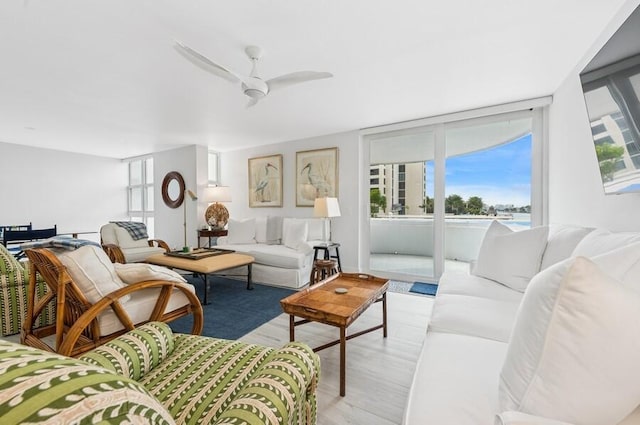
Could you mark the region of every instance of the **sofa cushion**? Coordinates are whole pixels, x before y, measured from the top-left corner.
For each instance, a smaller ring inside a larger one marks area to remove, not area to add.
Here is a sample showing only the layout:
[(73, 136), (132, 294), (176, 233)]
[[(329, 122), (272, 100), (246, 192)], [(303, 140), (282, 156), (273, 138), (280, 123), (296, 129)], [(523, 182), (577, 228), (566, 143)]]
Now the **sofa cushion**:
[(0, 409), (3, 424), (45, 423), (58, 424), (128, 423), (143, 424), (175, 424), (173, 418), (157, 399), (150, 395), (143, 385), (135, 381), (82, 361), (35, 349), (31, 347), (0, 341), (0, 386), (2, 393), (0, 400)]
[(519, 305), (519, 301), (507, 301), (466, 295), (444, 294), (438, 293), (434, 305), (428, 328), (431, 331), (445, 332), (475, 336), (508, 343)]
[(636, 242), (640, 242), (640, 232), (619, 232), (613, 233), (604, 229), (597, 229), (585, 236), (576, 246), (572, 253), (572, 257), (582, 256), (590, 258)]
[(466, 271), (459, 270), (447, 270), (441, 277), (438, 282), (438, 295), (443, 294), (471, 295), (474, 296), (498, 300), (511, 301), (519, 303), (523, 294), (508, 287), (489, 279), (473, 275)]
[(118, 245), (118, 239), (116, 235), (116, 231), (117, 225), (113, 223), (109, 223), (102, 226), (100, 230), (101, 244), (109, 244)]
[(477, 261), (473, 270), (473, 274), (496, 281), (523, 293), (531, 278), (539, 271), (543, 252), (546, 246), (548, 227), (538, 227), (527, 230), (515, 232), (506, 226), (494, 220), (489, 227), (482, 242)]
[(126, 264), (114, 263), (114, 265), (116, 272), (122, 281), (127, 284), (132, 284), (144, 281), (155, 280), (162, 280), (183, 283), (187, 282), (183, 276), (176, 272), (168, 268), (156, 265), (143, 263), (128, 263)]
[(569, 258), (577, 245), (586, 235), (593, 231), (592, 228), (569, 226), (551, 226), (549, 229), (549, 234), (546, 247), (542, 258), (541, 267), (541, 271), (556, 263)]
[(563, 421), (559, 421), (514, 411), (507, 411), (496, 416), (495, 425), (574, 425)]
[[(114, 267), (109, 258), (103, 250), (93, 245), (85, 245), (73, 251), (59, 252), (58, 257), (62, 263), (67, 269), (68, 273), (90, 303), (95, 304), (106, 295), (119, 289), (124, 287), (125, 285), (116, 272)], [(121, 301), (125, 302), (129, 299), (129, 295), (122, 297)]]
[(271, 266), (292, 269), (299, 269), (305, 266), (307, 256), (306, 253), (297, 251), (282, 245), (276, 245), (272, 246), (269, 246), (269, 250), (264, 247), (256, 246), (255, 249), (251, 249), (248, 254), (254, 257), (256, 263)]
[(256, 220), (252, 219), (240, 220), (230, 219), (228, 223), (228, 230), (227, 243), (232, 244), (255, 244), (256, 242), (255, 238), (256, 232)]
[(162, 322), (150, 322), (119, 337), (83, 355), (79, 359), (88, 363), (108, 369), (116, 373), (138, 381), (150, 371), (168, 357), (174, 350), (174, 339), (173, 332), (167, 324)]
[(640, 321), (636, 320), (640, 305), (640, 294), (635, 293), (604, 272), (592, 261), (583, 256), (558, 264), (540, 273), (532, 282), (524, 296), (500, 378), (499, 388), (501, 409), (518, 411), (583, 425), (617, 424), (635, 409), (640, 399), (640, 365), (637, 361), (637, 354), (640, 349)]
[(507, 344), (493, 340), (464, 335), (435, 332), (428, 332), (423, 344), (416, 367), (402, 424), (478, 425), (483, 424), (492, 424), (498, 408), (497, 392), (498, 374), (506, 352)]

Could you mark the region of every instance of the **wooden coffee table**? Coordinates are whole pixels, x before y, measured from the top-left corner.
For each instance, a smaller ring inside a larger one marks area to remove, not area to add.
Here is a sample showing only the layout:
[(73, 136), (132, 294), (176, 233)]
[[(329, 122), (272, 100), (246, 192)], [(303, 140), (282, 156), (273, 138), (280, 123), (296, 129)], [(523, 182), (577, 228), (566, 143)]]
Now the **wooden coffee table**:
[(202, 275), (204, 282), (204, 305), (208, 304), (208, 296), (209, 288), (208, 275), (221, 272), (233, 268), (243, 266), (247, 266), (247, 290), (253, 289), (252, 282), (252, 264), (255, 260), (254, 257), (248, 255), (235, 253), (227, 253), (229, 254), (220, 255), (197, 259), (182, 258), (161, 254), (152, 255), (146, 259), (147, 263), (188, 271)]
[[(345, 396), (346, 346), (346, 340), (383, 328), (383, 337), (387, 338), (387, 314), (386, 293), (388, 286), (388, 280), (364, 274), (355, 274), (339, 273), (306, 289), (281, 300), (281, 305), (284, 312), (290, 314), (290, 342), (295, 340), (295, 326), (311, 322), (318, 322), (340, 328), (340, 339), (336, 340), (315, 348), (315, 352), (335, 345), (340, 344), (340, 395)], [(347, 336), (346, 330), (373, 302), (383, 302), (382, 324)], [(335, 292), (339, 288), (343, 288), (348, 291), (342, 294)], [(295, 321), (296, 316), (303, 319)]]

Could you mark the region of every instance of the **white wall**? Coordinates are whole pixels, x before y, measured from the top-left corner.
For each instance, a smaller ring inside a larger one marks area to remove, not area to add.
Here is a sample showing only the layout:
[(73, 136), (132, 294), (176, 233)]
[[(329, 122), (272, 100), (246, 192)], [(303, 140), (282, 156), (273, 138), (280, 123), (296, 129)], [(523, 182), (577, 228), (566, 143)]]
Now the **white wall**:
[[(127, 219), (126, 185), (128, 180), (127, 165), (120, 160), (80, 154), (4, 143), (0, 143), (0, 224), (5, 225), (33, 223), (34, 228), (47, 228), (57, 224), (58, 233), (85, 232), (98, 232), (101, 226), (111, 220)], [(95, 234), (82, 236), (87, 239), (100, 240)]]
[[(154, 195), (155, 237), (163, 240), (175, 249), (180, 249), (184, 244), (184, 217), (186, 204), (187, 246), (197, 246), (197, 229), (204, 224), (204, 212), (207, 206), (202, 197), (204, 188), (207, 184), (207, 147), (192, 145), (177, 149), (155, 153), (153, 157), (154, 161)], [(198, 200), (194, 202), (186, 195), (185, 203), (176, 209), (171, 209), (164, 204), (161, 191), (163, 179), (170, 171), (176, 171), (180, 173), (185, 181), (185, 188), (194, 192), (198, 196)]]
[[(358, 154), (359, 136), (357, 131), (348, 132), (228, 152), (221, 153), (221, 184), (231, 186), (232, 202), (226, 204), (231, 218), (240, 219), (269, 215), (276, 215), (290, 217), (313, 217), (313, 208), (295, 206), (295, 186), (296, 182), (295, 169), (296, 152), (305, 150), (338, 147), (339, 202), (342, 216), (332, 219), (332, 239), (341, 244), (340, 252), (342, 266), (345, 271), (357, 272), (358, 226), (358, 206), (359, 192), (358, 185), (360, 169)], [(248, 208), (248, 159), (275, 154), (283, 154), (283, 208)]]
[(640, 231), (640, 223), (635, 212), (640, 210), (640, 194), (609, 195), (605, 196), (601, 181), (588, 118), (579, 79), (579, 72), (598, 51), (638, 4), (638, 0), (628, 1), (584, 59), (553, 95), (553, 102), (549, 110), (549, 144), (548, 148), (549, 192), (549, 223), (571, 223), (581, 225), (607, 228), (613, 231)]

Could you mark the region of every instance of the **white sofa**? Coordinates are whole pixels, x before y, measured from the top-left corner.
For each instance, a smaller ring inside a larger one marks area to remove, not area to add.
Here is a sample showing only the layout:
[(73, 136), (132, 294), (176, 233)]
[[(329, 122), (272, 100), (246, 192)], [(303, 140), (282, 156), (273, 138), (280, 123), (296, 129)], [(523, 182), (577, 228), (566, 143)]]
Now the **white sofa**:
[[(309, 283), (313, 256), (313, 245), (322, 242), (327, 231), (325, 220), (316, 218), (294, 218), (269, 216), (240, 220), (230, 220), (228, 226), (228, 235), (217, 239), (217, 248), (228, 249), (253, 256), (255, 261), (252, 267), (252, 280), (255, 282), (296, 289), (300, 288)], [(241, 275), (246, 273), (246, 269), (232, 269), (224, 273), (232, 276), (236, 274)]]
[[(640, 296), (640, 233), (610, 233), (604, 230), (565, 226), (541, 230), (510, 233), (500, 229), (488, 230), (477, 260), (469, 272), (446, 272), (440, 279), (432, 315), (417, 365), (403, 420), (404, 425), (441, 424), (471, 425), (514, 424), (640, 424), (640, 391), (639, 366), (635, 366), (640, 350), (640, 309), (634, 314), (622, 313), (622, 307), (609, 305), (617, 291), (626, 291), (620, 299), (638, 304)], [(615, 277), (615, 285), (606, 286), (605, 295), (594, 297), (595, 289), (604, 279), (597, 272), (577, 274), (574, 270), (584, 263), (578, 256), (588, 257), (606, 274)], [(584, 338), (596, 338), (600, 331), (606, 332), (596, 342), (596, 349), (585, 348)], [(628, 333), (623, 344), (616, 340), (618, 331)], [(625, 324), (607, 328), (609, 319)], [(581, 300), (570, 304), (567, 293)], [(604, 318), (588, 322), (600, 313)]]

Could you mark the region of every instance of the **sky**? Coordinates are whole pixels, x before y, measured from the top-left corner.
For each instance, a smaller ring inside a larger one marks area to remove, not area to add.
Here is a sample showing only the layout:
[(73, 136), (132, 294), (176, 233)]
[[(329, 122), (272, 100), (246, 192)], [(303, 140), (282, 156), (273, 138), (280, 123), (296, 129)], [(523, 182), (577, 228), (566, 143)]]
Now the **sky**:
[[(467, 200), (472, 196), (478, 196), (482, 198), (484, 203), (488, 205), (505, 204), (512, 204), (517, 207), (530, 205), (531, 179), (531, 135), (528, 134), (517, 140), (494, 148), (446, 159), (445, 196), (456, 194)], [(427, 164), (427, 195), (433, 198), (433, 161)]]

